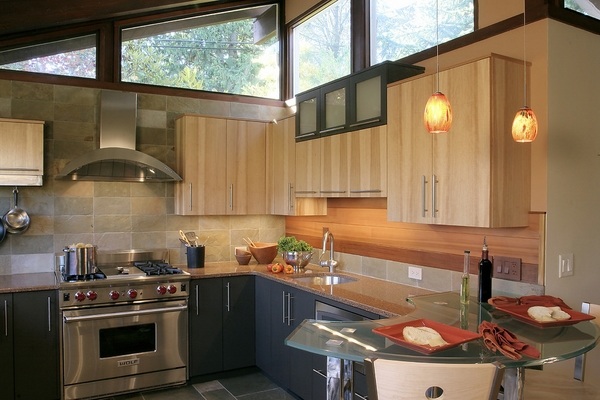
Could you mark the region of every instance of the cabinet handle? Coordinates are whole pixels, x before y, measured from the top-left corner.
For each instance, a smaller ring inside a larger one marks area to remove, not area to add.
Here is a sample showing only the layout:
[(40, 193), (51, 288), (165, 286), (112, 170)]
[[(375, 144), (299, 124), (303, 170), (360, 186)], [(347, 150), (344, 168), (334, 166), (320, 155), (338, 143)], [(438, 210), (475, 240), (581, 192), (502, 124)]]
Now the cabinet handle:
[(360, 399), (364, 400), (368, 400), (368, 396), (363, 396), (359, 394), (356, 392), (354, 392), (354, 396)]
[(199, 287), (196, 283), (195, 288), (195, 300), (196, 316), (200, 315), (199, 314)]
[(344, 190), (321, 190), (320, 193), (327, 194), (342, 194), (347, 192)]
[(294, 320), (295, 319), (291, 318), (291, 305), (293, 298), (292, 294), (290, 293), (288, 293), (288, 302), (287, 300), (288, 316), (287, 324), (289, 327)]
[(365, 120), (352, 124), (350, 124), (350, 127), (354, 127), (369, 124), (379, 122), (381, 121), (381, 118), (371, 118), (373, 119)]
[(437, 181), (437, 177), (434, 173), (432, 176), (432, 216), (433, 218), (437, 217), (437, 213), (438, 211), (436, 207), (436, 192), (438, 180)]
[(320, 370), (314, 369), (313, 367), (312, 371), (318, 375), (324, 378), (327, 378), (327, 375)]
[(285, 291), (282, 291), (282, 323), (285, 324), (286, 322), (286, 308), (285, 301), (286, 295)]
[(309, 133), (297, 135), (296, 134), (295, 139), (300, 139), (308, 137), (315, 136), (316, 134), (316, 132), (311, 132)]
[(344, 129), (346, 127), (343, 125), (339, 126), (338, 126), (330, 128), (323, 130), (320, 131), (321, 134), (323, 134), (332, 132)]
[(22, 172), (36, 172), (40, 171), (39, 169), (35, 168), (0, 168), (0, 171)]
[(294, 193), (299, 194), (316, 194), (317, 192), (318, 191), (311, 190), (308, 190), (304, 191), (297, 191)]
[(51, 332), (51, 300), (50, 296), (48, 296), (47, 301), (47, 306), (48, 324), (48, 332)]
[(189, 210), (192, 211), (193, 209), (193, 200), (192, 183), (190, 183), (189, 186)]
[(230, 310), (230, 285), (228, 281), (226, 284), (227, 294), (226, 311), (229, 312)]
[(231, 184), (229, 188), (229, 209), (232, 210), (233, 210), (233, 184)]
[(289, 210), (293, 210), (294, 208), (294, 198), (293, 200), (294, 194), (293, 186), (290, 182), (289, 185), (288, 192), (288, 208)]
[(380, 189), (369, 189), (365, 190), (350, 190), (350, 193), (380, 193), (383, 191)]
[(5, 333), (5, 337), (8, 337), (8, 307), (7, 300), (4, 300), (4, 317)]
[(428, 182), (425, 175), (423, 175), (422, 178), (422, 217), (425, 218), (427, 214), (426, 199), (426, 186)]

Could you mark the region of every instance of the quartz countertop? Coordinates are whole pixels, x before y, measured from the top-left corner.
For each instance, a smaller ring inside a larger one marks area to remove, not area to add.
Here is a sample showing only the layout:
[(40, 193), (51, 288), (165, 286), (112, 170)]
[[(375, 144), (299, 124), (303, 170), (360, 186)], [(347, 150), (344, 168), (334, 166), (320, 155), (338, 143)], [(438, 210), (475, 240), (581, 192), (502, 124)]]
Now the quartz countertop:
[[(396, 283), (341, 271), (334, 273), (338, 275), (345, 275), (357, 280), (337, 285), (318, 285), (294, 280), (301, 274), (287, 274), (281, 273), (275, 274), (267, 271), (266, 265), (251, 263), (247, 265), (239, 265), (234, 261), (206, 263), (204, 268), (189, 269), (181, 265), (175, 265), (190, 274), (191, 279), (214, 278), (248, 274), (260, 276), (328, 298), (371, 312), (387, 317), (409, 314), (415, 307), (406, 302), (406, 298), (420, 295), (433, 293), (432, 291), (416, 287)], [(25, 274), (0, 275), (0, 293), (8, 293), (58, 289), (59, 281), (54, 273), (27, 273)], [(323, 274), (328, 270), (309, 266), (303, 276)]]

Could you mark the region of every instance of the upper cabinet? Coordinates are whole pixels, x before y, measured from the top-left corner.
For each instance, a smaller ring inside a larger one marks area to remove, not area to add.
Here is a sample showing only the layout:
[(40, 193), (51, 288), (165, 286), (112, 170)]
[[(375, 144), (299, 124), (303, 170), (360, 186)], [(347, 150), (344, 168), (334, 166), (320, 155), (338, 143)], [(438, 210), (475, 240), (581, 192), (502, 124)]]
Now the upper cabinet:
[(302, 93), (296, 96), (297, 112), (297, 119), (296, 140), (300, 141), (362, 129), (386, 124), (387, 114), (386, 102), (387, 96), (386, 88), (389, 83), (404, 79), (421, 73), (425, 70), (421, 67), (387, 61), (377, 65)]
[(176, 154), (178, 171), (184, 179), (175, 184), (175, 213), (181, 215), (205, 215), (266, 214), (266, 124), (262, 122), (236, 120), (195, 116), (185, 116), (176, 120)]
[(514, 227), (527, 225), (530, 205), (530, 145), (514, 142), (511, 135), (511, 126), (514, 114), (523, 104), (523, 62), (494, 55), (487, 58), (439, 72), (440, 87), (447, 96), (453, 108), (453, 123), (449, 132), (444, 134), (428, 134), (423, 125), (423, 109), (434, 87), (435, 76), (431, 75), (392, 86), (388, 90), (388, 220), (404, 222), (485, 227)]
[(44, 121), (39, 121), (8, 119), (0, 119), (0, 139), (2, 143), (0, 147), (0, 185), (5, 186), (42, 186), (43, 181), (44, 151), (43, 145), (44, 141), (43, 137)]

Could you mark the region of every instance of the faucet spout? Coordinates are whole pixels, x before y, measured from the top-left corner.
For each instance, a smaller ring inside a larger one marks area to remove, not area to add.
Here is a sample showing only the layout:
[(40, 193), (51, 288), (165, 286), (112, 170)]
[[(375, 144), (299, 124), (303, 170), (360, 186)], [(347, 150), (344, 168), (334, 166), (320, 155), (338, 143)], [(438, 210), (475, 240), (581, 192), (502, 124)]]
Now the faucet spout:
[(335, 267), (337, 266), (337, 262), (334, 258), (334, 237), (332, 233), (328, 230), (324, 233), (323, 237), (321, 257), (326, 253), (327, 241), (330, 245), (330, 260), (323, 260), (319, 262), (322, 267), (328, 267), (330, 273), (335, 272)]

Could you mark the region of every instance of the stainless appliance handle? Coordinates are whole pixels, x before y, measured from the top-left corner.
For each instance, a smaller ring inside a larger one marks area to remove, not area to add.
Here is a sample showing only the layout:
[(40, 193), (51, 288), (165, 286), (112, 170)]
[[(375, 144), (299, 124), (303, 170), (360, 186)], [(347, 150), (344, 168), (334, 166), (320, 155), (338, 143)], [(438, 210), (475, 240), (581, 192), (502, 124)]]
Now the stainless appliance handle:
[(48, 332), (51, 332), (51, 300), (50, 296), (48, 296), (47, 301), (47, 306), (48, 324)]
[(291, 293), (288, 293), (287, 309), (288, 315), (287, 325), (290, 326), (292, 322), (294, 319), (291, 318), (291, 303), (293, 299), (293, 297)]
[(8, 307), (7, 300), (4, 300), (4, 317), (5, 333), (5, 337), (8, 337)]
[(131, 316), (136, 316), (148, 314), (154, 314), (171, 312), (178, 311), (182, 311), (187, 310), (187, 305), (180, 305), (180, 306), (142, 310), (126, 311), (124, 312), (108, 313), (80, 316), (75, 316), (71, 317), (67, 316), (62, 316), (65, 323), (82, 321), (102, 319), (111, 318), (115, 318)]
[(230, 284), (228, 281), (226, 284), (227, 294), (226, 311), (229, 312), (230, 310)]

